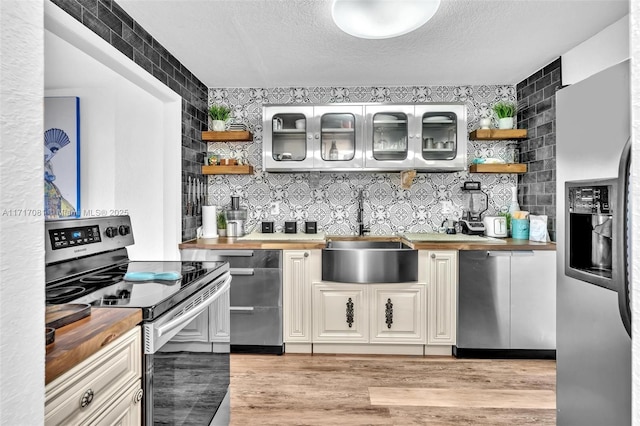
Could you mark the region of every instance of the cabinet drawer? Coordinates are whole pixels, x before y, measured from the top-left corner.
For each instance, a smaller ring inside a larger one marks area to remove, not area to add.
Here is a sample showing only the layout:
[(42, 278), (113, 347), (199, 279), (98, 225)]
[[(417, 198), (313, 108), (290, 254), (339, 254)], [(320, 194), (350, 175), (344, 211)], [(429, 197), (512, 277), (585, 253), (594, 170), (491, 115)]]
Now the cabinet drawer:
[(261, 345), (265, 346), (282, 344), (282, 312), (281, 308), (265, 308), (248, 306), (242, 307), (231, 308), (231, 345)]
[(280, 269), (245, 268), (240, 270), (236, 269), (231, 270), (232, 277), (230, 294), (231, 306), (277, 307), (282, 307), (282, 273)]
[(88, 421), (87, 425), (95, 426), (102, 425), (135, 426), (140, 425), (142, 420), (142, 386), (140, 381), (137, 381), (128, 388), (125, 392), (118, 396), (106, 410)]
[[(110, 404), (136, 380), (141, 378), (141, 337), (140, 326), (135, 328), (50, 383), (46, 386), (45, 409), (45, 425), (61, 425), (80, 424), (104, 409)], [(91, 394), (93, 399), (84, 407), (80, 406), (83, 400), (91, 399)]]

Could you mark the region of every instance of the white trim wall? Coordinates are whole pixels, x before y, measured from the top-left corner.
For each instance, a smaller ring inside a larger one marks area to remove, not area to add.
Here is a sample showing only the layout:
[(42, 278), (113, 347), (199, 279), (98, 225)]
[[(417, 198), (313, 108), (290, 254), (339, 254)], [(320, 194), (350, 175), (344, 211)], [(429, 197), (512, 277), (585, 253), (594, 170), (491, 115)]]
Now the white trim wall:
[(32, 0), (1, 0), (0, 5), (0, 55), (1, 60), (0, 86), (0, 425), (41, 425), (44, 421), (44, 370), (45, 352), (44, 329), (44, 271), (43, 208), (44, 204), (43, 125), (42, 102), (43, 92), (43, 2)]
[(630, 51), (629, 30), (629, 14), (609, 26), (597, 34), (562, 55), (562, 81), (563, 85), (573, 84), (601, 71), (613, 65), (621, 62), (629, 58)]

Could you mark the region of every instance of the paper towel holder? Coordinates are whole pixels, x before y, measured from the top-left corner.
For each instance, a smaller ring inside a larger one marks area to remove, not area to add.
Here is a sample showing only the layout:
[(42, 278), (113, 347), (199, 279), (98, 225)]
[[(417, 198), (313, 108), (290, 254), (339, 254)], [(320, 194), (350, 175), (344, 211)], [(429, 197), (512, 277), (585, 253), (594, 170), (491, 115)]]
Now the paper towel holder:
[(216, 206), (202, 206), (202, 221), (203, 225), (197, 228), (196, 233), (197, 238), (218, 238), (217, 227), (217, 210)]

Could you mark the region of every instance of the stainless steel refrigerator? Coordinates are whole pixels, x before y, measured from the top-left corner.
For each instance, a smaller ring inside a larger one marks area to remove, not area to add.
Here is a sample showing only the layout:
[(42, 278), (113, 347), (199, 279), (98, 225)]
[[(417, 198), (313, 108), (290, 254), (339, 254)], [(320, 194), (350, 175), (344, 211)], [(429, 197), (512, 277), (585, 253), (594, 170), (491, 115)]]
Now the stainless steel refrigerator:
[(628, 264), (628, 173), (630, 161), (630, 79), (629, 62), (625, 61), (577, 83), (560, 90), (556, 93), (557, 228), (557, 425), (631, 425), (631, 351)]

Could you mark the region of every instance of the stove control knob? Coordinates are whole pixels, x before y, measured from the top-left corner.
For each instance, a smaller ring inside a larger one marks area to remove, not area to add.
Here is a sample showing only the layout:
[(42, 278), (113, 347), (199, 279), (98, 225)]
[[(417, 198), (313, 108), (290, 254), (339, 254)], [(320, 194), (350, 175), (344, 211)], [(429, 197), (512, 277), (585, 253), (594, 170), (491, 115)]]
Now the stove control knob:
[(130, 232), (130, 227), (127, 225), (120, 225), (118, 228), (118, 233), (122, 236), (128, 235)]
[(107, 227), (105, 231), (107, 237), (112, 238), (113, 238), (118, 235), (118, 229), (115, 227)]

